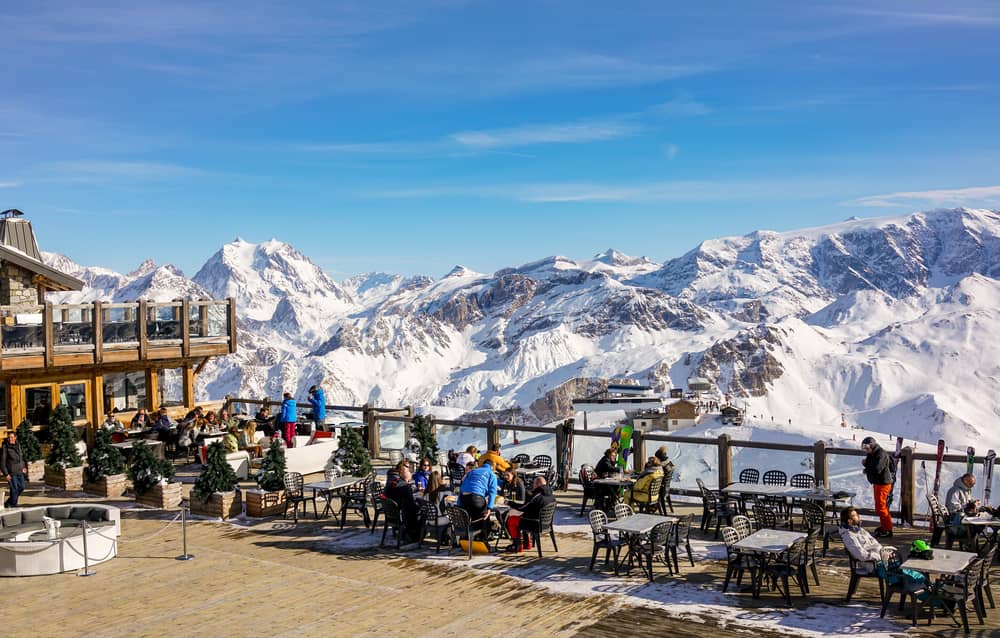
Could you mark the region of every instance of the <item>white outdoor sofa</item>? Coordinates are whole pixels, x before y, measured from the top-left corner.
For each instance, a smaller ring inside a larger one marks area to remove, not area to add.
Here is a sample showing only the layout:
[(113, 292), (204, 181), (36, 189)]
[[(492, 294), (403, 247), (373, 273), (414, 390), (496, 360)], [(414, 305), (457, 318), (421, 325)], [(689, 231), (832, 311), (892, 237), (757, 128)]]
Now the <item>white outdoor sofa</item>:
[[(0, 576), (24, 576), (54, 574), (84, 568), (84, 520), (87, 527), (87, 552), (90, 565), (107, 561), (117, 556), (117, 540), (121, 532), (119, 508), (101, 504), (81, 503), (32, 507), (0, 511)], [(44, 521), (46, 517), (60, 522), (56, 538), (49, 538)]]

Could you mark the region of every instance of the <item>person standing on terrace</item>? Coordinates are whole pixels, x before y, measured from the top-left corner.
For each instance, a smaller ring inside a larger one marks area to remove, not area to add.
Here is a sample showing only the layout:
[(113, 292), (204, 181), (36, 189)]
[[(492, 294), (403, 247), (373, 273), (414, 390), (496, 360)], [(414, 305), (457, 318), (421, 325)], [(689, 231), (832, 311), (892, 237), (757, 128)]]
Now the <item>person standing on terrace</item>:
[(326, 401), (324, 389), (316, 385), (310, 387), (308, 395), (310, 405), (312, 410), (311, 414), (312, 424), (312, 431), (318, 431), (325, 422), (326, 414)]
[(284, 392), (279, 421), (282, 425), (283, 433), (283, 437), (288, 448), (293, 447), (297, 416), (297, 408), (295, 400), (290, 392)]
[(499, 472), (503, 473), (510, 467), (510, 463), (502, 458), (500, 452), (501, 447), (500, 443), (496, 443), (491, 446), (489, 451), (481, 455), (478, 460), (478, 465), (481, 466), (488, 460), (493, 462), (494, 468)]
[(474, 468), (466, 474), (459, 490), (458, 506), (468, 511), (473, 521), (484, 518), (493, 507), (498, 491), (498, 484), (491, 460), (487, 461), (482, 467)]
[(24, 460), (22, 449), (16, 438), (16, 433), (14, 429), (8, 429), (6, 438), (0, 450), (0, 471), (8, 482), (10, 493), (4, 504), (7, 507), (17, 507), (19, 497), (25, 487), (27, 471), (27, 465)]
[(894, 459), (878, 444), (874, 438), (869, 436), (862, 441), (862, 449), (867, 453), (863, 462), (864, 472), (868, 481), (873, 487), (875, 508), (880, 520), (880, 527), (873, 533), (876, 538), (893, 536), (893, 524), (888, 503), (888, 497), (892, 489), (895, 479), (895, 470)]

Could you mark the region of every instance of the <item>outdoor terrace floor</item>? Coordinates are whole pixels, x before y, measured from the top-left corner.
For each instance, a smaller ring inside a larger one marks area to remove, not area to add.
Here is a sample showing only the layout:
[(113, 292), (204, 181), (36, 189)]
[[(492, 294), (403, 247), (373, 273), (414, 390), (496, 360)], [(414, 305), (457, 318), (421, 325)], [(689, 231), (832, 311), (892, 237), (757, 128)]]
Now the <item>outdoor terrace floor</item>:
[[(946, 617), (935, 618), (933, 626), (913, 628), (891, 608), (886, 620), (878, 619), (878, 592), (874, 579), (864, 579), (852, 605), (843, 605), (848, 579), (846, 558), (838, 541), (820, 564), (821, 587), (813, 586), (808, 601), (796, 596), (789, 610), (777, 594), (765, 592), (759, 601), (744, 593), (720, 593), (724, 572), (723, 545), (693, 530), (696, 568), (682, 559), (680, 576), (670, 577), (662, 564), (652, 585), (637, 569), (631, 577), (615, 577), (611, 569), (587, 570), (592, 545), (586, 519), (577, 517), (579, 493), (560, 495), (557, 529), (560, 553), (553, 553), (547, 538), (543, 540), (544, 559), (535, 554), (477, 556), (469, 562), (462, 553), (436, 555), (432, 548), (404, 551), (378, 547), (381, 530), (372, 536), (353, 515), (342, 532), (332, 519), (312, 520), (257, 519), (226, 522), (195, 520), (188, 527), (188, 549), (196, 558), (185, 563), (174, 559), (181, 553), (180, 524), (164, 525), (177, 514), (138, 509), (123, 509), (120, 557), (95, 567), (96, 575), (82, 579), (70, 574), (5, 581), (4, 621), (10, 635), (59, 635), (85, 632), (94, 636), (313, 636), (646, 636), (701, 636), (718, 628), (733, 636), (836, 635), (879, 636), (964, 636)], [(84, 496), (29, 490), (21, 505), (85, 500)], [(1000, 610), (989, 610), (986, 627), (973, 624), (972, 636), (1000, 636)], [(926, 530), (904, 530), (891, 540), (903, 548)], [(683, 504), (678, 511), (700, 513), (700, 505)]]

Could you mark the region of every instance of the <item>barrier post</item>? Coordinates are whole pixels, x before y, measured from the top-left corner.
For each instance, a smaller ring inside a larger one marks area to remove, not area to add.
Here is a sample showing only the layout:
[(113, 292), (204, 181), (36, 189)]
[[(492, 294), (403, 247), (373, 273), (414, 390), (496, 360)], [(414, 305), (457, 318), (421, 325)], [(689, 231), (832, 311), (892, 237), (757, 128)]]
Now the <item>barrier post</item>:
[(188, 507), (182, 505), (181, 510), (182, 534), (183, 554), (176, 557), (176, 560), (183, 561), (187, 561), (191, 560), (195, 557), (187, 552), (186, 532), (186, 526)]
[(94, 575), (96, 572), (89, 568), (89, 558), (87, 537), (89, 528), (85, 519), (82, 523), (83, 551), (84, 557), (84, 570), (77, 575), (79, 576), (85, 577)]

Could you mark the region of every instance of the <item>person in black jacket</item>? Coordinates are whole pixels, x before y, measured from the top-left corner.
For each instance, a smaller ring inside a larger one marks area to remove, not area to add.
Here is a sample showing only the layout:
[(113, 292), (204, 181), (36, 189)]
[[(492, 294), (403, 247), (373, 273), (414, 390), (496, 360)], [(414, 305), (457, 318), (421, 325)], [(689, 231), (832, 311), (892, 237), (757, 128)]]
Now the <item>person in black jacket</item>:
[(873, 437), (866, 437), (862, 442), (862, 448), (866, 453), (863, 465), (866, 478), (873, 488), (875, 508), (880, 520), (880, 527), (872, 534), (876, 537), (893, 537), (893, 525), (888, 503), (888, 498), (895, 481), (895, 472), (894, 461), (890, 454), (881, 447)]
[(517, 509), (511, 509), (507, 518), (507, 528), (513, 541), (512, 545), (508, 547), (508, 551), (522, 552), (526, 549), (532, 549), (532, 532), (538, 529), (540, 512), (545, 505), (556, 502), (552, 491), (545, 478), (540, 476), (535, 479), (531, 498), (521, 506), (511, 505)]
[(420, 507), (415, 499), (412, 481), (412, 474), (408, 464), (405, 460), (397, 466), (398, 475), (392, 483), (388, 485), (384, 492), (385, 497), (394, 501), (399, 507), (407, 541), (417, 540), (419, 533), (418, 513)]
[(0, 471), (9, 484), (10, 496), (5, 502), (5, 507), (17, 507), (19, 497), (25, 487), (27, 468), (20, 444), (16, 441), (16, 431), (10, 428), (0, 450)]

